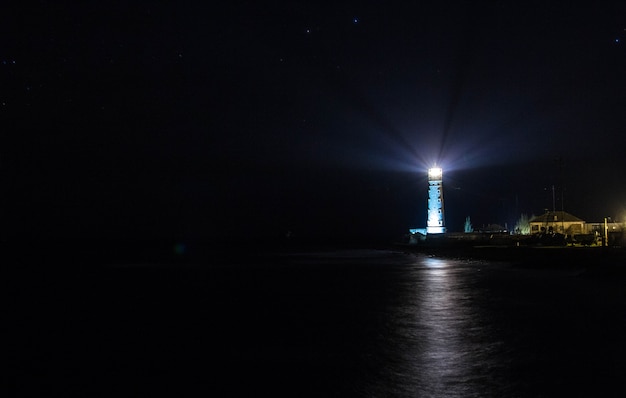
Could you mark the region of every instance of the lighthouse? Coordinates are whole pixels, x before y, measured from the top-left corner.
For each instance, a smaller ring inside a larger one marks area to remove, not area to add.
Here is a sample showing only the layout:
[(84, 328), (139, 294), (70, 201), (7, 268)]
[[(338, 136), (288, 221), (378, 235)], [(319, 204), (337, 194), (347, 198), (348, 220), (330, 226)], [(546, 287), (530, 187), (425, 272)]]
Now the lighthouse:
[(443, 202), (442, 177), (444, 171), (439, 167), (433, 167), (428, 170), (428, 180), (429, 184), (428, 195), (428, 207), (427, 230), (427, 234), (436, 234), (445, 233), (444, 209)]

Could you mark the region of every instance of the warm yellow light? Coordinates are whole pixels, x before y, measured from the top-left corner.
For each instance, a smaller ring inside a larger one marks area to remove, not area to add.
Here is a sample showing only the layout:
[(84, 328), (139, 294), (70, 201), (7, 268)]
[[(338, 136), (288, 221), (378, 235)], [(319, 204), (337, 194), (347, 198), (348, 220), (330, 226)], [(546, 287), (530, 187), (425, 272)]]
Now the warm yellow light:
[(442, 169), (438, 167), (432, 167), (434, 168), (430, 168), (428, 172), (429, 177), (441, 177), (442, 175)]

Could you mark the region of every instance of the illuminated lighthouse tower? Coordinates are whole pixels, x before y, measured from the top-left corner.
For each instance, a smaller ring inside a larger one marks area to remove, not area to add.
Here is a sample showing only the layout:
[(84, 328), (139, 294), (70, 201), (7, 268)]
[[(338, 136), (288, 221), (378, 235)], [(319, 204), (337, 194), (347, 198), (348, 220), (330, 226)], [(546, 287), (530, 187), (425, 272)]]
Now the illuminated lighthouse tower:
[(438, 167), (433, 167), (428, 170), (429, 189), (428, 194), (428, 207), (427, 230), (427, 234), (432, 234), (445, 233), (444, 211), (443, 202), (442, 177), (442, 169)]

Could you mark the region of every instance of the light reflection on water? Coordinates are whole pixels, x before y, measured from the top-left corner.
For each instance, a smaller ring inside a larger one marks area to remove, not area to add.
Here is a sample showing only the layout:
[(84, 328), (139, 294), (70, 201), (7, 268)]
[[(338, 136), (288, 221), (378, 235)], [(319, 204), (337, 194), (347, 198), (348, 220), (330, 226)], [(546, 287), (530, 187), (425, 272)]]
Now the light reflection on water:
[(626, 370), (626, 314), (626, 296), (622, 283), (609, 277), (592, 277), (568, 269), (520, 269), (503, 264), (432, 258), (419, 255), (396, 269), (398, 276), (390, 285), (394, 293), (381, 295), (380, 300), (385, 301), (386, 325), (376, 353), (376, 360), (382, 364), (380, 374), (369, 382), (365, 395), (373, 397), (536, 397), (559, 396), (626, 396), (626, 390), (619, 375)]
[(503, 392), (502, 388), (493, 386), (486, 390), (485, 385), (497, 383), (497, 376), (494, 372), (494, 367), (506, 367), (506, 363), (493, 363), (493, 353), (501, 350), (501, 342), (496, 339), (484, 338), (490, 334), (477, 309), (476, 299), (479, 292), (475, 286), (473, 274), (480, 272), (480, 267), (460, 261), (426, 257), (418, 257), (408, 271), (409, 275), (403, 287), (402, 302), (391, 308), (390, 321), (393, 325), (390, 331), (393, 335), (393, 345), (400, 357), (400, 361), (388, 360), (387, 373), (381, 378), (382, 384), (374, 388), (374, 396), (383, 396), (390, 391), (399, 396), (437, 396), (456, 397), (487, 396)]
[(465, 345), (463, 339), (462, 331), (469, 326), (471, 314), (458, 300), (458, 294), (454, 272), (449, 271), (450, 264), (445, 260), (430, 258), (424, 261), (425, 269), (415, 291), (415, 318), (413, 322), (421, 333), (418, 337), (421, 341), (418, 350), (410, 352), (406, 360), (420, 377), (422, 386), (428, 386), (428, 390), (423, 392), (428, 394), (446, 392), (450, 394), (454, 391), (455, 384), (467, 376), (467, 365), (465, 356), (460, 355), (459, 348)]
[[(274, 256), (236, 266), (208, 268), (196, 267), (110, 267), (83, 279), (58, 279), (53, 283), (41, 283), (21, 296), (28, 314), (38, 314), (27, 329), (35, 340), (20, 356), (27, 384), (43, 389), (51, 382), (74, 387), (82, 379), (83, 396), (121, 396), (126, 380), (161, 393), (165, 382), (177, 396), (184, 385), (196, 396), (251, 396), (267, 390), (272, 396), (461, 397), (626, 396), (623, 374), (626, 370), (626, 291), (622, 280), (600, 275), (581, 275), (570, 270), (522, 269), (500, 264), (444, 259), (404, 253), (368, 250), (364, 251), (317, 252)], [(37, 381), (31, 377), (39, 372), (45, 375)], [(143, 379), (137, 379), (137, 369), (142, 370)], [(56, 395), (41, 393), (28, 396)]]

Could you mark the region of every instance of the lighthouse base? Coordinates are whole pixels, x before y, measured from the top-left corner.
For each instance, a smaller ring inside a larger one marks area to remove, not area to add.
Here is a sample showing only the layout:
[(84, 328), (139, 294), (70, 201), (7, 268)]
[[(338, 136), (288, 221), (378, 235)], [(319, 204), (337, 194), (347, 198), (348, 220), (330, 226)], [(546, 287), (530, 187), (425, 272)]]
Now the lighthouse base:
[(438, 234), (445, 233), (447, 228), (439, 226), (433, 227), (429, 226), (428, 228), (427, 226), (427, 234)]

